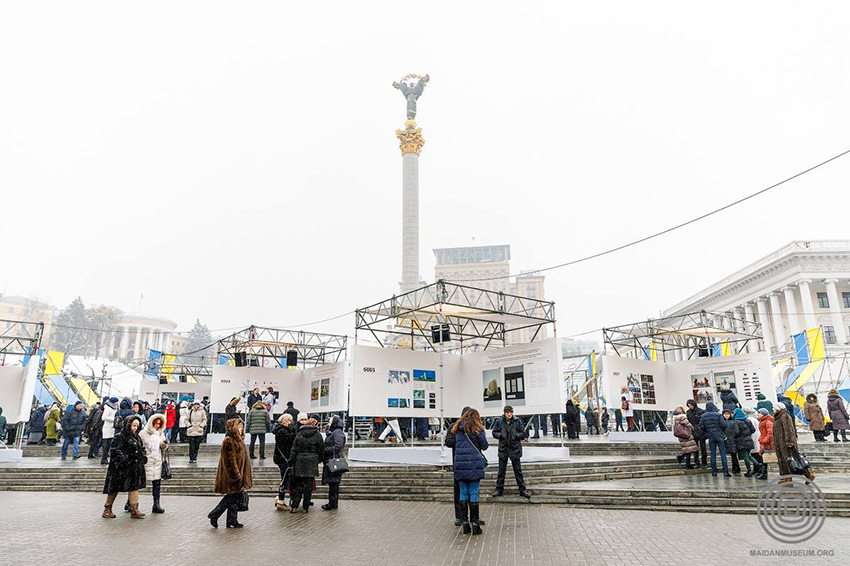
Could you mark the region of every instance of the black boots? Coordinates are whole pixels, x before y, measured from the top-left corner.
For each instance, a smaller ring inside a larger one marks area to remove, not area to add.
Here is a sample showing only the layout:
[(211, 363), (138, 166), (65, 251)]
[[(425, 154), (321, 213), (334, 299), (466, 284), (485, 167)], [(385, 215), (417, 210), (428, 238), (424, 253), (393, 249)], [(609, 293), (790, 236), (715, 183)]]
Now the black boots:
[(469, 502), (465, 501), (460, 502), (463, 533), (466, 534), (471, 534), (471, 527), (469, 521)]
[(482, 530), (480, 525), (479, 512), (479, 502), (469, 502), (470, 513), (470, 517), (472, 525), (472, 535), (478, 535), (482, 534)]
[(152, 509), (152, 513), (157, 514), (161, 514), (165, 513), (165, 509), (160, 506), (160, 498), (155, 498), (154, 501)]

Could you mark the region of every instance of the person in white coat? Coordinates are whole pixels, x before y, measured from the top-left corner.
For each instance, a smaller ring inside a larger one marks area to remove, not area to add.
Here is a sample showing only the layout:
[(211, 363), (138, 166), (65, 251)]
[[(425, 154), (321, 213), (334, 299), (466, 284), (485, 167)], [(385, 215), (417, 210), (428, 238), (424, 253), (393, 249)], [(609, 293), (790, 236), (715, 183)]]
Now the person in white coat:
[(160, 505), (162, 473), (162, 467), (165, 449), (168, 443), (164, 433), (166, 422), (164, 414), (153, 414), (139, 435), (145, 448), (147, 459), (145, 466), (145, 475), (147, 480), (151, 481), (153, 500), (152, 513), (160, 514), (166, 512)]
[(755, 409), (746, 406), (743, 410), (747, 418), (754, 426), (755, 430), (751, 436), (755, 447), (750, 451), (750, 455), (755, 461), (755, 468), (753, 475), (758, 479), (766, 479), (766, 476), (761, 478), (762, 467), (764, 466), (764, 462), (760, 452), (761, 452), (761, 447), (759, 443), (760, 435), (759, 424), (759, 420)]
[(180, 404), (178, 432), (179, 430), (179, 438), (176, 442), (187, 442), (187, 433), (189, 414), (189, 407), (188, 402), (184, 400)]
[(107, 465), (112, 441), (115, 434), (114, 423), (118, 405), (118, 397), (112, 397), (105, 401), (103, 406), (102, 423), (103, 421), (102, 432), (102, 437), (103, 441), (102, 450), (101, 465)]
[(621, 408), (622, 416), (626, 418), (628, 427), (627, 426), (627, 431), (631, 432), (636, 430), (634, 420), (633, 395), (626, 385), (621, 388)]

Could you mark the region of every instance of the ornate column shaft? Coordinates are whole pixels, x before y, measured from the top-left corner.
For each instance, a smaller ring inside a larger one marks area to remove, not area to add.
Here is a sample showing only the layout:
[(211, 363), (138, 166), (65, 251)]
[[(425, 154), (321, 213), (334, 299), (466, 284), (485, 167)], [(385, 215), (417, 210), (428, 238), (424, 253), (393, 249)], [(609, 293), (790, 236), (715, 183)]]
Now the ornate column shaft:
[(786, 303), (787, 313), (791, 334), (796, 334), (801, 332), (801, 321), (798, 313), (796, 301), (794, 294), (794, 287), (787, 286), (782, 289), (784, 294)]
[(808, 279), (803, 279), (798, 282), (801, 298), (801, 305), (803, 310), (806, 329), (811, 329), (817, 327), (817, 320), (811, 290), (809, 285), (812, 281)]
[(405, 124), (405, 129), (395, 131), (400, 143), (403, 162), (403, 216), (402, 221), (403, 227), (402, 250), (402, 292), (409, 292), (419, 287), (419, 198), (418, 173), (419, 155), (425, 141), (422, 135), (422, 130), (416, 127), (415, 121), (409, 119)]
[(763, 298), (759, 298), (756, 303), (758, 314), (758, 321), (761, 325), (766, 346), (768, 350), (776, 346), (770, 326), (768, 315), (768, 311), (767, 300)]
[(782, 317), (782, 311), (779, 299), (779, 294), (776, 292), (771, 292), (768, 296), (770, 301), (771, 315), (773, 326), (774, 343), (777, 348), (781, 347), (784, 343), (786, 339)]
[(841, 312), (841, 308), (840, 297), (837, 291), (836, 283), (838, 283), (838, 279), (828, 279), (823, 282), (826, 284), (829, 303), (829, 309), (837, 340), (839, 344), (847, 344), (847, 331), (844, 327), (843, 318)]

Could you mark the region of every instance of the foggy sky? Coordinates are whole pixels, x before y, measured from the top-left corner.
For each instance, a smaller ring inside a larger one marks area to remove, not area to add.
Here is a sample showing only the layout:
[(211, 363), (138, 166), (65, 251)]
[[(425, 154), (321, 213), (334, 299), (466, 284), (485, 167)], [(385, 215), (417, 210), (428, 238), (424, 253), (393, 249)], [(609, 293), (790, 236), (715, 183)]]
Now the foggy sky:
[[(0, 8), (0, 230), (5, 256), (0, 265), (0, 289), (65, 306), (74, 296), (134, 312), (143, 293), (142, 311), (169, 317), (187, 331), (197, 316), (213, 329), (252, 325), (289, 326), (325, 318), (382, 300), (397, 291), (401, 273), (401, 158), (394, 130), (403, 126), (405, 102), (391, 83), (407, 73), (431, 74), (416, 117), (426, 141), (420, 160), (421, 272), (432, 281), (435, 247), (510, 243), (513, 272), (560, 263), (647, 235), (758, 190), (850, 147), (850, 11), (846, 3), (720, 2), (698, 6), (679, 2), (565, 3), (205, 3), (4, 3)], [(546, 296), (557, 303), (559, 335), (643, 320), (794, 239), (847, 238), (849, 157), (713, 218), (618, 254), (546, 274)], [(353, 334), (353, 315), (308, 329)]]

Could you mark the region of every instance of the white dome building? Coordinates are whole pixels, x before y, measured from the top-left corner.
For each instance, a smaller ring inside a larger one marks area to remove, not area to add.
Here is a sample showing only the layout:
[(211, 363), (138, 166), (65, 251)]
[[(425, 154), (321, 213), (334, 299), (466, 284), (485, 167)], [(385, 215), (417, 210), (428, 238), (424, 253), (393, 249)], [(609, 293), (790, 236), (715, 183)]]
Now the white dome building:
[(113, 334), (106, 349), (110, 358), (125, 362), (134, 359), (140, 360), (148, 355), (148, 349), (171, 353), (172, 349), (172, 340), (177, 323), (164, 317), (138, 313), (121, 313), (119, 317)]

